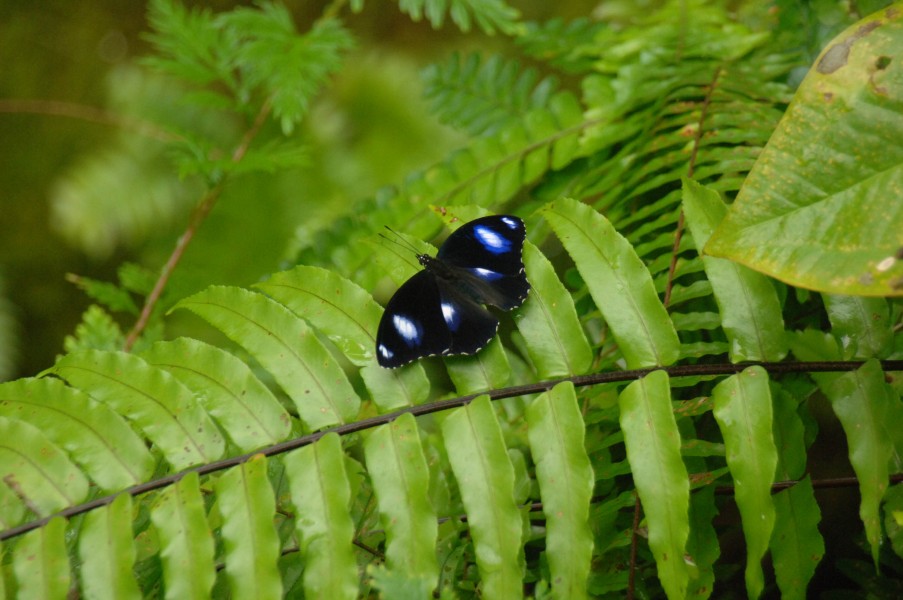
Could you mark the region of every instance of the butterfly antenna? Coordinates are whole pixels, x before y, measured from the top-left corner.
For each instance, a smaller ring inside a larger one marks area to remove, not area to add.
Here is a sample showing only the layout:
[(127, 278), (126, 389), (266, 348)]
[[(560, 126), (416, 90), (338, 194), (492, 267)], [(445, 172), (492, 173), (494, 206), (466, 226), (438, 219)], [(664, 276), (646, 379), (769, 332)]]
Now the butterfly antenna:
[(383, 226), (396, 237), (392, 238), (381, 233), (377, 234), (382, 238), (414, 252), (415, 256), (421, 254), (416, 247), (404, 238), (397, 232), (392, 229), (388, 226)]

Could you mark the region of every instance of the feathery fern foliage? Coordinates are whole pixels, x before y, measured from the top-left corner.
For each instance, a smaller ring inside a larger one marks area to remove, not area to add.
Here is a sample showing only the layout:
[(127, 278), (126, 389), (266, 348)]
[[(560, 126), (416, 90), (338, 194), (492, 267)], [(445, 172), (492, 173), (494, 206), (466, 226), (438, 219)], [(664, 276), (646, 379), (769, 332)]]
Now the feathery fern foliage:
[[(99, 309), (90, 314), (91, 327), (44, 376), (0, 385), (0, 596), (63, 597), (74, 587), (86, 595), (352, 598), (381, 594), (387, 597), (622, 597), (626, 589), (650, 597), (704, 597), (744, 584), (750, 598), (766, 592), (804, 598), (825, 551), (814, 480), (807, 476), (810, 447), (819, 434), (812, 399), (826, 397), (843, 428), (861, 495), (860, 515), (870, 558), (884, 575), (865, 575), (869, 561), (846, 562), (852, 581), (889, 591), (901, 569), (900, 486), (888, 482), (903, 471), (899, 377), (889, 382), (880, 361), (901, 358), (901, 305), (887, 298), (826, 295), (798, 290), (742, 265), (701, 252), (735, 214), (725, 201), (738, 195), (776, 127), (793, 133), (797, 111), (779, 125), (794, 92), (786, 81), (801, 57), (723, 12), (683, 1), (625, 27), (559, 22), (523, 27), (501, 2), (450, 2), (451, 17), (464, 29), (473, 21), (486, 31), (520, 32), (520, 46), (549, 69), (580, 78), (579, 93), (498, 57), (460, 59), (426, 70), (427, 90), (438, 116), (472, 135), (470, 143), (443, 161), (362, 202), (300, 250), (298, 264), (249, 288), (219, 285), (171, 302), (174, 311), (194, 313), (229, 339), (222, 347), (192, 339), (148, 342), (130, 354), (112, 348), (122, 334)], [(422, 252), (441, 230), (491, 210), (520, 213), (530, 225), (524, 255), (531, 296), (488, 346), (474, 356), (425, 360), (393, 371), (378, 367), (374, 352), (384, 276), (399, 284), (417, 270), (416, 258), (374, 235), (390, 224)], [(196, 83), (219, 85), (194, 99), (253, 117), (241, 99), (261, 95), (287, 132), (295, 125), (349, 38), (336, 21), (324, 21), (302, 36), (293, 31), (284, 8), (271, 3), (217, 17), (164, 0), (154, 3), (155, 66)], [(903, 45), (899, 6), (843, 33), (834, 47), (892, 58)], [(746, 547), (744, 567), (719, 558), (719, 489), (731, 483)], [(858, 96), (842, 85), (835, 92), (856, 112), (869, 92), (903, 95), (899, 61), (878, 59)], [(847, 373), (777, 376), (789, 353), (797, 360), (861, 360)], [(769, 193), (812, 193), (798, 174), (812, 165), (785, 163)], [(113, 309), (137, 310), (117, 288), (79, 280), (91, 297)], [(632, 382), (583, 386), (581, 375), (645, 368)], [(445, 2), (401, 2), (401, 10), (441, 25)], [(209, 181), (234, 172), (189, 143)], [(147, 293), (134, 269), (121, 273), (123, 289)], [(291, 60), (305, 62), (295, 82), (284, 81)], [(885, 125), (901, 134), (899, 105)], [(539, 387), (499, 392), (502, 387), (539, 382)], [(816, 101), (801, 91), (798, 110)], [(775, 481), (797, 482), (772, 495)], [(895, 274), (899, 256), (884, 268)]]

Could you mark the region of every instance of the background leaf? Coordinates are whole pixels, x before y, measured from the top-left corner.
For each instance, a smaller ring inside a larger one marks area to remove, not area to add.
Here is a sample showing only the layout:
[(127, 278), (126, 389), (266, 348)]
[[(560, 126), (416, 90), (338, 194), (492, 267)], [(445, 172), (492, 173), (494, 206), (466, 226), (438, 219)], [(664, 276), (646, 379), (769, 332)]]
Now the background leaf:
[(833, 293), (878, 296), (903, 296), (903, 262), (898, 253), (903, 244), (903, 203), (888, 200), (903, 195), (903, 63), (889, 58), (898, 56), (903, 43), (903, 13), (899, 5), (873, 14), (841, 33), (826, 47), (798, 90), (790, 107), (758, 160), (727, 217), (704, 248), (707, 254), (728, 258), (796, 286)]

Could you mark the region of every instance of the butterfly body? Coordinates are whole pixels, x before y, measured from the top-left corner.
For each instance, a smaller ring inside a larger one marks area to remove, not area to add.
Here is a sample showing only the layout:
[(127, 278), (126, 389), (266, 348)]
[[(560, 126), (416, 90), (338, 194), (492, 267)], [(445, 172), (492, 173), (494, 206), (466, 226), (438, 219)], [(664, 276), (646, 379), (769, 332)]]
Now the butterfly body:
[(383, 367), (394, 368), (425, 356), (472, 354), (483, 348), (497, 332), (498, 320), (483, 305), (488, 304), (503, 310), (510, 310), (521, 305), (526, 298), (530, 288), (525, 275), (522, 257), (525, 227), (520, 218), (504, 215), (495, 215), (468, 222), (450, 235), (440, 248), (436, 257), (421, 254), (417, 257), (424, 270), (418, 272), (402, 285), (388, 303), (377, 331), (376, 345), (378, 362)]

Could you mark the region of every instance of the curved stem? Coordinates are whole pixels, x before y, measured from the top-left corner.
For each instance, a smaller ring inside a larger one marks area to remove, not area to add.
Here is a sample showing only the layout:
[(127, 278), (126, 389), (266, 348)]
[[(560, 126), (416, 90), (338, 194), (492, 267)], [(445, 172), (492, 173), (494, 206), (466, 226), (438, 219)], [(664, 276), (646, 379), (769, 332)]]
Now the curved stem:
[[(173, 251), (163, 267), (151, 292), (147, 297), (137, 320), (127, 336), (123, 347), (124, 351), (130, 351), (146, 327), (161, 296), (171, 276), (198, 230), (207, 217), (219, 198), (228, 179), (224, 179), (208, 190), (192, 212), (186, 230), (179, 238)], [(271, 110), (271, 104), (268, 99), (260, 109), (253, 124), (247, 131), (231, 156), (231, 161), (236, 164), (243, 159), (247, 152), (251, 143), (259, 132)]]
[[(495, 400), (545, 392), (562, 382), (572, 382), (576, 387), (637, 380), (656, 370), (665, 370), (670, 377), (726, 375), (738, 373), (751, 366), (760, 366), (772, 375), (777, 374), (815, 372), (842, 372), (855, 370), (862, 366), (863, 361), (821, 361), (817, 362), (724, 364), (704, 365), (686, 365), (601, 373), (560, 379), (504, 388), (403, 408), (393, 412), (330, 428), (279, 443), (244, 454), (191, 468), (158, 479), (133, 486), (112, 494), (81, 504), (69, 507), (57, 513), (0, 532), (0, 541), (14, 537), (44, 526), (55, 517), (69, 518), (108, 505), (121, 494), (137, 495), (167, 487), (176, 483), (187, 474), (194, 472), (201, 476), (227, 469), (239, 465), (256, 456), (274, 456), (314, 443), (331, 432), (341, 436), (359, 432), (392, 422), (400, 416), (409, 413), (417, 417), (464, 406), (480, 396), (487, 395), (491, 400)], [(903, 371), (903, 360), (880, 360), (883, 371)]]

